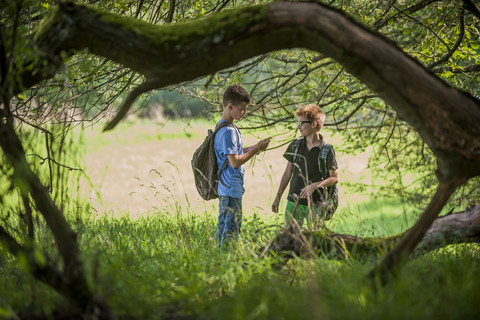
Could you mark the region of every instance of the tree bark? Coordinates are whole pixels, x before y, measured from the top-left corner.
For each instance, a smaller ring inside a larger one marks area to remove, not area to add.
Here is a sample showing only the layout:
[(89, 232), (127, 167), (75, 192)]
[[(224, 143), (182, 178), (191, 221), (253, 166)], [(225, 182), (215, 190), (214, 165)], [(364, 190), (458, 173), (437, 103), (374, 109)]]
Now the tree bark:
[(416, 247), (414, 251), (415, 254), (423, 254), (449, 244), (460, 243), (480, 243), (480, 204), (466, 209), (466, 211), (460, 213), (447, 215), (436, 219), (428, 230), (420, 243)]

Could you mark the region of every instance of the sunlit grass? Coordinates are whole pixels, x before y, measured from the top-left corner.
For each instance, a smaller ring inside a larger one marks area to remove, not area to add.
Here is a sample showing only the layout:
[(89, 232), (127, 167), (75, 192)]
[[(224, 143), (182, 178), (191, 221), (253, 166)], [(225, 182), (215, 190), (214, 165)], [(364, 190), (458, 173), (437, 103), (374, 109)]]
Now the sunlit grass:
[[(224, 319), (227, 313), (231, 319), (303, 319), (320, 318), (343, 319), (403, 319), (474, 318), (480, 314), (480, 307), (476, 300), (476, 293), (480, 288), (480, 278), (476, 276), (480, 270), (480, 249), (478, 245), (457, 245), (438, 250), (409, 262), (386, 287), (378, 287), (366, 277), (375, 261), (331, 260), (324, 258), (283, 260), (274, 256), (258, 257), (259, 250), (279, 229), (268, 227), (281, 223), (277, 215), (270, 219), (256, 215), (245, 218), (241, 237), (226, 250), (220, 251), (213, 239), (216, 227), (216, 212), (189, 212), (182, 214), (172, 211), (163, 211), (135, 219), (105, 215), (97, 218), (86, 219), (80, 230), (80, 243), (91, 285), (100, 296), (105, 297), (120, 316), (132, 316), (139, 319), (158, 319), (173, 314), (193, 315), (210, 319)], [(2, 297), (4, 306), (9, 306), (14, 310), (22, 310), (30, 305), (49, 313), (55, 305), (58, 309), (58, 296), (45, 286), (36, 283), (7, 256), (0, 260), (2, 289), (14, 290), (15, 294)], [(351, 224), (345, 227), (357, 234), (362, 233), (363, 226)], [(376, 230), (382, 229), (383, 220), (371, 220)], [(342, 228), (340, 221), (336, 228)]]
[(384, 236), (396, 234), (402, 232), (411, 227), (418, 217), (419, 212), (411, 208), (405, 207), (402, 203), (401, 199), (374, 199), (354, 203), (350, 203), (336, 212), (333, 219), (328, 222), (328, 227), (340, 233), (351, 234), (355, 234), (361, 236)]

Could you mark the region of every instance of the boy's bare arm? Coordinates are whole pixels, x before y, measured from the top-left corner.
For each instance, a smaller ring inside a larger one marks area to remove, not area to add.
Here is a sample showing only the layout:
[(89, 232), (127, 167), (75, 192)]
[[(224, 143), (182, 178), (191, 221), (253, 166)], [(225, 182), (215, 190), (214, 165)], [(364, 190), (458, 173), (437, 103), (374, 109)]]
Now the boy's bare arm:
[(255, 146), (248, 146), (250, 147), (243, 148), (244, 155), (246, 153), (247, 153), (252, 150)]
[(256, 145), (252, 147), (245, 153), (241, 155), (235, 154), (228, 154), (227, 157), (231, 166), (234, 168), (238, 168), (249, 160), (257, 153), (260, 151), (265, 150), (268, 146), (270, 139), (264, 139), (260, 141), (256, 144)]
[(288, 162), (284, 172), (281, 179), (277, 194), (276, 195), (275, 199), (272, 205), (272, 211), (276, 213), (278, 212), (278, 207), (281, 197), (289, 182), (291, 178), (293, 170), (293, 164), (290, 162)]
[(287, 162), (287, 165), (281, 179), (277, 194), (277, 197), (280, 199), (289, 182), (291, 178), (293, 170), (293, 165), (291, 162)]
[(320, 182), (317, 188), (322, 187), (327, 187), (335, 184), (338, 183), (339, 179), (338, 178), (338, 170), (336, 169), (332, 169), (330, 170), (329, 171), (330, 177)]

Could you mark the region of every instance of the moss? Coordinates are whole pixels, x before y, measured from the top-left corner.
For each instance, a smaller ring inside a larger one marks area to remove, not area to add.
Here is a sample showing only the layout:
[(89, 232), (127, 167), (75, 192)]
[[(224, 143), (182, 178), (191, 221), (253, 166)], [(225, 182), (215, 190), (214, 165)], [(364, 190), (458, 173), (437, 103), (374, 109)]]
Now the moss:
[(59, 15), (60, 8), (57, 6), (49, 10), (38, 27), (36, 31), (34, 36), (34, 40), (35, 42), (39, 42), (44, 36), (44, 35), (49, 33), (53, 25), (55, 25), (60, 19), (60, 13)]
[(136, 33), (139, 37), (156, 46), (163, 46), (170, 43), (180, 46), (187, 45), (196, 39), (201, 38), (206, 35), (212, 35), (210, 42), (215, 43), (219, 42), (223, 39), (242, 32), (263, 19), (262, 13), (266, 10), (266, 7), (260, 5), (227, 10), (211, 16), (186, 22), (181, 24), (161, 25), (154, 25), (131, 17), (127, 17), (115, 14), (90, 6), (79, 4), (75, 4), (75, 6), (85, 9), (98, 16), (102, 20), (125, 30)]
[(310, 244), (305, 246), (301, 240), (301, 237), (296, 236), (289, 232), (283, 233), (277, 236), (271, 249), (276, 252), (284, 252), (289, 251), (297, 255), (302, 256), (310, 253), (312, 249), (318, 255), (326, 255), (332, 258), (344, 258), (346, 254), (351, 257), (357, 259), (369, 259), (379, 254), (382, 255), (392, 249), (398, 242), (402, 235), (401, 234), (389, 237), (367, 238), (363, 238), (347, 235), (343, 235), (337, 234), (329, 230), (321, 230), (312, 232), (308, 231), (303, 231), (304, 238)]

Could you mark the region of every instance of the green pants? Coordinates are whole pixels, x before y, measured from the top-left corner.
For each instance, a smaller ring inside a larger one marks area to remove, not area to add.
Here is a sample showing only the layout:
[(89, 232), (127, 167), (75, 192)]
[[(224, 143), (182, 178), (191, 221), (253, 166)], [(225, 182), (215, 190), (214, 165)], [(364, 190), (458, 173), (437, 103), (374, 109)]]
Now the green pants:
[[(285, 217), (286, 227), (290, 226), (292, 216), (294, 217), (300, 227), (304, 226), (303, 225), (304, 219), (308, 220), (307, 221), (307, 227), (311, 228), (315, 227), (317, 223), (317, 216), (320, 214), (317, 206), (311, 206), (312, 211), (309, 215), (309, 210), (307, 205), (298, 205), (294, 213), (293, 212), (295, 206), (295, 202), (287, 201), (286, 209), (285, 213)], [(319, 217), (322, 218), (324, 217)]]

